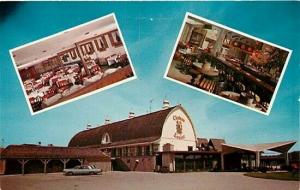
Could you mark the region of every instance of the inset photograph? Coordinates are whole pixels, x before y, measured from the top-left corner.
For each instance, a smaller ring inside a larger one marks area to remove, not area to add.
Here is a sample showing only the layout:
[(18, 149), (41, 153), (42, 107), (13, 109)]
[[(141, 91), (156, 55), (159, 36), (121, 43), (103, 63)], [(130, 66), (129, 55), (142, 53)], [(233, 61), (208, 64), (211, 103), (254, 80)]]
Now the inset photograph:
[(190, 13), (187, 13), (182, 26), (165, 74), (165, 78), (179, 83), (192, 88), (231, 102), (266, 115), (270, 113), (271, 108), (292, 51), (288, 49), (257, 38), (214, 22)]
[(11, 56), (29, 106), (31, 113), (33, 114), (50, 109), (85, 96), (92, 94), (128, 81), (136, 78), (134, 70), (118, 24), (114, 14), (110, 14), (100, 18), (53, 35), (11, 50), (10, 51)]

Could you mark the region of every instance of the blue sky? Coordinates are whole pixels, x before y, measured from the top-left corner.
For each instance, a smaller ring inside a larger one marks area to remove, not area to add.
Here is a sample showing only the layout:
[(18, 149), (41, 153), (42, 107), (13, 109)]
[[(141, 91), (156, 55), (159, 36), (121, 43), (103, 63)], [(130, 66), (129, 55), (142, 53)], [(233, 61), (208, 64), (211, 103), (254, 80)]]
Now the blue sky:
[[(107, 117), (114, 121), (126, 118), (130, 110), (139, 115), (149, 111), (149, 101), (153, 98), (152, 110), (159, 110), (165, 96), (173, 105), (181, 103), (189, 113), (197, 129), (198, 137), (226, 138), (227, 143), (248, 144), (292, 140), (299, 140), (299, 51), (300, 37), (298, 29), (300, 22), (298, 14), (300, 9), (300, 2), (166, 2), (109, 2), (24, 2), (17, 5), (15, 9), (8, 10), (9, 14), (0, 19), (0, 91), (1, 115), (0, 134), (5, 146), (9, 144), (36, 143), (40, 141), (44, 144), (51, 144), (65, 146), (73, 135), (79, 131), (85, 129), (87, 122), (93, 125), (102, 124)], [(164, 79), (163, 76), (184, 17), (187, 11), (293, 50), (293, 53), (269, 116), (263, 115)], [(116, 14), (121, 29), (135, 69), (138, 79), (34, 116), (31, 115), (10, 58), (8, 50), (21, 45), (103, 16), (112, 12)], [(292, 149), (300, 149), (299, 142)]]

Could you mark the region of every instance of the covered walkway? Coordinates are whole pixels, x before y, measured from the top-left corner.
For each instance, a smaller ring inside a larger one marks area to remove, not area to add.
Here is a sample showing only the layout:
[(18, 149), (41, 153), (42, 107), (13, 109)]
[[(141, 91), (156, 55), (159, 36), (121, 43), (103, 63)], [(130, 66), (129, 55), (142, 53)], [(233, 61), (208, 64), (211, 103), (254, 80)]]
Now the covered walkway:
[(242, 145), (222, 144), (221, 162), (222, 170), (231, 169), (241, 169), (243, 164), (247, 165), (248, 167), (252, 167), (254, 166), (256, 168), (261, 167), (261, 154), (265, 151), (272, 151), (280, 153), (284, 155), (285, 163), (287, 165), (289, 165), (288, 152), (291, 148), (296, 142), (297, 141), (284, 141), (286, 142), (265, 143), (261, 144), (247, 145)]
[(106, 163), (110, 166), (110, 157), (102, 152), (99, 148), (84, 148), (72, 147), (74, 148), (66, 147), (44, 146), (34, 145), (10, 145), (2, 151), (0, 159), (4, 167), (2, 173), (7, 174), (12, 174), (19, 173), (23, 174), (30, 173), (38, 173), (59, 172), (66, 168), (75, 167), (73, 166), (85, 164), (92, 162), (99, 162)]

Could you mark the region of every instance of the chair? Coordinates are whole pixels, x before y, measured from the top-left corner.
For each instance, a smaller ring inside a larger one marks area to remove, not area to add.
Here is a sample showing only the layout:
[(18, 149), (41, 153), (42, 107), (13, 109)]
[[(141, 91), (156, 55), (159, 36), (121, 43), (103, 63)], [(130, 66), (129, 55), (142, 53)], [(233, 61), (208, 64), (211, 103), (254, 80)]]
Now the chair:
[(215, 91), (217, 84), (215, 81), (204, 78), (199, 82), (199, 88), (200, 88), (209, 92), (213, 93)]
[(58, 92), (62, 93), (64, 91), (70, 87), (70, 84), (68, 80), (64, 79), (62, 80), (57, 81), (57, 83), (56, 83), (58, 88)]

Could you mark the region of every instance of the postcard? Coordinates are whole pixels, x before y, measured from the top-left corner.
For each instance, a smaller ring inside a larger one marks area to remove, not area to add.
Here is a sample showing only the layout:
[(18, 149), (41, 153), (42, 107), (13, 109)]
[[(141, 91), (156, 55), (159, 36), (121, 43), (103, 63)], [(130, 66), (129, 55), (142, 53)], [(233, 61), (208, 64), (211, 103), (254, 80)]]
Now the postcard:
[(165, 74), (165, 78), (222, 99), (266, 115), (270, 113), (272, 105), (292, 52), (291, 50), (279, 46), (217, 23), (198, 16), (191, 13), (187, 13), (184, 20)]
[(118, 85), (136, 78), (124, 40), (114, 14), (111, 14), (80, 25), (28, 44), (10, 50), (11, 56), (27, 102), (31, 113), (34, 114), (42, 112), (67, 103), (90, 95), (111, 87)]
[[(0, 190), (181, 190), (299, 190), (300, 161), (299, 124), (299, 51), (300, 35), (298, 30), (300, 2), (210, 2), (201, 1), (163, 2), (106, 2), (102, 1), (86, 2), (50, 2), (0, 2), (0, 9), (0, 173)], [(37, 41), (44, 36), (50, 36)]]

